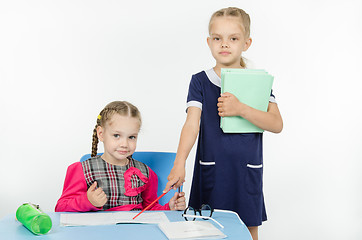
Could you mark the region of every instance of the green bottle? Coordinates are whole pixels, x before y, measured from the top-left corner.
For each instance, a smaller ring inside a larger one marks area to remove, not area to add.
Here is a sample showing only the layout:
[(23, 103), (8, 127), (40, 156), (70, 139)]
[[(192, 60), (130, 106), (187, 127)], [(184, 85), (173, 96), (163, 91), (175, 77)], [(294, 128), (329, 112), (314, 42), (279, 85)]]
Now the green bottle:
[(19, 207), (16, 212), (16, 217), (18, 221), (22, 223), (25, 227), (33, 233), (37, 235), (45, 234), (48, 233), (52, 226), (52, 222), (50, 217), (46, 213), (42, 212), (38, 205), (36, 205), (29, 203), (25, 203)]

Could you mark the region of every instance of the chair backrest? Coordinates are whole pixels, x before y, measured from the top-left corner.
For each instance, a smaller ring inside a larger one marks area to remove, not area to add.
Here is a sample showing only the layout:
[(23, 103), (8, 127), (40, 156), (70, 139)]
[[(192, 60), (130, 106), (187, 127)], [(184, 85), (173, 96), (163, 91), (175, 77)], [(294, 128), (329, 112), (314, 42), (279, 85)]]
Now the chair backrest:
[[(162, 193), (167, 183), (167, 178), (173, 166), (174, 160), (177, 153), (169, 152), (135, 152), (132, 156), (134, 159), (144, 163), (148, 166), (157, 174), (158, 178), (158, 190), (157, 194), (159, 197)], [(169, 202), (169, 201), (175, 193), (175, 190), (172, 190), (158, 201), (162, 205), (163, 205)], [(86, 160), (90, 158), (91, 154), (87, 154), (82, 156), (80, 160), (81, 162)], [(99, 156), (103, 153), (98, 153)]]

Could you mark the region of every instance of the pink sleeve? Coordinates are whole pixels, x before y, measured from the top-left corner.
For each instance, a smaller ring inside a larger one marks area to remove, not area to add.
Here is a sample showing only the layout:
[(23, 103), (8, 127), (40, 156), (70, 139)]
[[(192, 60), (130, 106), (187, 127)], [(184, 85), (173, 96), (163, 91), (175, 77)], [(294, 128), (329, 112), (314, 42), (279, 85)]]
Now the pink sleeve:
[(76, 162), (68, 167), (66, 175), (62, 194), (60, 198), (57, 202), (55, 209), (55, 212), (80, 212), (93, 211), (97, 211), (101, 209), (94, 206), (90, 203), (87, 197), (87, 186), (83, 172), (82, 166), (80, 162)]
[[(149, 169), (149, 180), (145, 189), (142, 193), (143, 202), (142, 205), (144, 209), (146, 207), (155, 200), (158, 196), (157, 197), (158, 183), (158, 178), (155, 172), (150, 168)], [(158, 203), (158, 201), (149, 209), (152, 210), (170, 210), (169, 205), (168, 203), (163, 206)]]

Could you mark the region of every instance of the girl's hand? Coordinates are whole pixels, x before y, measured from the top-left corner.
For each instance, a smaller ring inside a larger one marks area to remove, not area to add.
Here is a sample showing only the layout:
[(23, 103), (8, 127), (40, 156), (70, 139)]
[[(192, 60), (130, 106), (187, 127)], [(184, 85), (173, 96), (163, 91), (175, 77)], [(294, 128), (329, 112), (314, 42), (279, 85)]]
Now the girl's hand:
[(99, 208), (104, 206), (107, 201), (107, 197), (102, 188), (101, 187), (97, 188), (97, 182), (95, 181), (89, 188), (87, 192), (87, 197), (90, 203), (96, 207), (98, 207)]
[(185, 193), (183, 192), (180, 193), (176, 192), (174, 196), (170, 199), (169, 204), (170, 210), (182, 210), (186, 209), (186, 204)]
[(172, 168), (170, 173), (167, 179), (168, 179), (168, 183), (167, 183), (165, 188), (163, 192), (167, 192), (172, 186), (174, 190), (175, 190), (182, 185), (185, 181), (185, 167), (183, 166), (175, 166)]
[(242, 113), (245, 108), (247, 105), (244, 104), (239, 101), (233, 94), (227, 92), (220, 95), (222, 96), (218, 98), (218, 102), (217, 106), (218, 108), (219, 116), (223, 117), (230, 116), (242, 116)]

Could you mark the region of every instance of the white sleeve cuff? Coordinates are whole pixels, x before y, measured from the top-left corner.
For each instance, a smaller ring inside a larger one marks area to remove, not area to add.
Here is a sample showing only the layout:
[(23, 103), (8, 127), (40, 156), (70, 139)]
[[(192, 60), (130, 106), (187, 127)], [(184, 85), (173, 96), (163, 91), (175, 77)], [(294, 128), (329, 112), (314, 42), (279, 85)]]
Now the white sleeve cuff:
[(275, 97), (271, 96), (270, 97), (269, 102), (276, 103), (277, 103), (275, 99)]
[(186, 108), (186, 109), (192, 106), (195, 107), (197, 107), (201, 109), (202, 111), (202, 103), (197, 101), (189, 101), (188, 103), (187, 101)]

